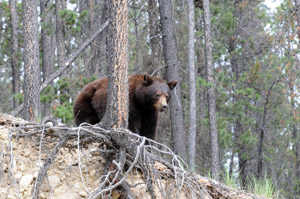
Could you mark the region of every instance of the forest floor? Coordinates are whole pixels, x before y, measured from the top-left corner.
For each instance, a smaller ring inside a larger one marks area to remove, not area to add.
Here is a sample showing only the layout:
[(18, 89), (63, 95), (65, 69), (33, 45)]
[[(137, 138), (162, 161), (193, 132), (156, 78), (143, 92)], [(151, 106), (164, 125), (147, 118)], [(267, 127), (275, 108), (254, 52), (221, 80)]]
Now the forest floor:
[[(50, 137), (44, 137), (42, 143), (39, 136), (31, 136), (20, 138), (14, 138), (11, 133), (10, 129), (17, 123), (22, 123), (27, 121), (0, 113), (0, 198), (16, 199), (17, 198), (32, 198), (32, 191), (40, 170), (47, 156), (55, 145), (57, 144), (56, 140)], [(100, 178), (103, 174), (105, 161), (100, 152), (96, 152), (97, 144), (91, 144), (86, 148), (81, 148), (83, 149), (62, 147), (56, 155), (56, 157), (48, 169), (47, 174), (39, 190), (39, 198), (48, 198), (63, 199), (67, 198), (74, 199), (88, 198), (93, 191), (98, 187)], [(226, 198), (230, 199), (239, 198), (245, 199), (252, 198), (264, 198), (233, 189), (220, 183), (195, 174), (197, 183), (203, 192), (200, 197), (191, 195), (191, 191), (187, 189), (185, 184), (179, 189), (172, 189), (174, 181), (165, 177), (153, 182), (153, 190), (156, 198)], [(135, 185), (130, 187), (131, 195), (135, 198), (151, 198), (144, 181), (142, 171), (135, 168), (128, 176), (126, 180), (128, 184)], [(153, 167), (162, 172), (170, 172), (168, 168), (159, 162), (155, 162)], [(114, 199), (123, 198), (117, 189), (110, 192), (109, 196)], [(81, 161), (77, 161), (80, 154)]]

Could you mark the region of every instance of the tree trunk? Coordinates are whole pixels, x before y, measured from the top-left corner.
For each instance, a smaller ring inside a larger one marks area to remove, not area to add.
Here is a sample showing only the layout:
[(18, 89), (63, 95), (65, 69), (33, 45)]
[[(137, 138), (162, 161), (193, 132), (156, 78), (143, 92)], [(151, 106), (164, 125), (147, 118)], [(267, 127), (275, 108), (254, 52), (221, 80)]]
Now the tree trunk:
[[(243, 127), (241, 122), (239, 119), (241, 118), (236, 118), (234, 122), (233, 135), (233, 141), (235, 144), (237, 148), (233, 147), (230, 165), (229, 175), (231, 176), (232, 174), (233, 159), (235, 154), (235, 151), (237, 151), (238, 155), (239, 175), (241, 182), (242, 187), (246, 187), (247, 183), (248, 173), (247, 175), (248, 159), (245, 155), (248, 152), (246, 147), (240, 144), (240, 138), (243, 133)], [(236, 38), (239, 33), (235, 32), (233, 37), (229, 40), (228, 51), (231, 57), (230, 62), (231, 67), (233, 74), (233, 81), (237, 86), (240, 78), (239, 60), (238, 56), (235, 51), (236, 47)], [(238, 95), (235, 94), (233, 97), (233, 103), (237, 103), (240, 99)], [(233, 87), (231, 92), (235, 93), (235, 87)]]
[[(81, 0), (78, 2), (79, 10), (78, 8), (80, 14), (84, 11), (88, 11), (88, 16), (83, 17), (80, 21), (81, 21), (80, 33), (80, 37), (77, 37), (77, 43), (80, 45), (87, 39), (89, 38), (90, 30), (90, 25), (89, 27), (90, 19), (90, 15), (92, 15), (92, 11), (89, 8), (89, 1), (91, 0)], [(83, 75), (86, 77), (90, 78), (92, 75), (93, 74), (92, 69), (92, 65), (90, 62), (91, 52), (92, 54), (91, 50), (87, 50), (85, 52), (84, 50), (80, 56), (84, 65), (85, 69)], [(92, 48), (92, 44), (90, 47), (90, 49)]]
[(275, 86), (278, 80), (272, 83), (272, 84), (267, 92), (263, 109), (264, 110), (263, 113), (262, 121), (259, 127), (259, 140), (257, 148), (258, 148), (257, 166), (257, 176), (256, 176), (258, 179), (262, 177), (263, 161), (263, 151), (264, 139), (266, 131), (266, 126), (267, 110), (270, 98), (270, 95), (274, 86)]
[(40, 86), (39, 77), (39, 59), (38, 26), (38, 18), (37, 1), (33, 0), (23, 0), (23, 17), (24, 39), (24, 75), (25, 73), (24, 80), (24, 103), (23, 116), (25, 120), (32, 120), (36, 119), (39, 105), (39, 84)]
[(263, 116), (263, 120), (259, 131), (259, 136), (258, 149), (258, 153), (257, 162), (258, 160), (257, 167), (257, 179), (261, 178), (262, 177), (263, 161), (263, 149), (265, 133), (265, 126), (267, 110), (267, 103), (265, 103), (264, 108)]
[[(18, 39), (18, 18), (16, 6), (16, 0), (9, 0), (11, 17), (11, 38), (12, 36), (11, 43), (11, 52), (12, 50), (11, 57), (12, 70), (13, 84), (13, 93), (14, 95), (18, 93), (20, 93), (20, 71), (18, 61), (19, 58), (18, 53), (19, 44)], [(14, 97), (13, 100), (13, 107), (16, 108), (18, 104), (17, 105), (17, 101)]]
[(189, 52), (188, 50), (189, 77), (189, 81), (190, 103), (189, 109), (190, 114), (189, 135), (188, 143), (189, 145), (188, 150), (189, 164), (190, 168), (195, 169), (196, 151), (196, 108), (197, 110), (196, 101), (196, 86), (195, 65), (195, 58), (194, 37), (195, 26), (194, 21), (194, 4), (193, 0), (188, 0), (188, 5), (189, 15), (188, 19), (189, 23), (189, 39), (188, 46)]
[(207, 94), (208, 100), (209, 122), (210, 129), (211, 151), (211, 174), (214, 179), (218, 179), (218, 175), (220, 170), (219, 155), (219, 151), (217, 121), (216, 115), (215, 92), (215, 84), (213, 72), (213, 68), (212, 47), (211, 30), (210, 15), (210, 11), (209, 0), (203, 0), (204, 15), (205, 35), (205, 45), (206, 67), (206, 72), (207, 82), (211, 85), (208, 89)]
[(149, 54), (147, 59), (146, 64), (144, 67), (144, 70), (151, 74), (157, 69), (160, 63), (159, 59), (160, 55), (160, 40), (159, 33), (160, 33), (158, 21), (158, 11), (157, 0), (148, 0), (148, 7), (147, 11), (149, 16), (149, 20), (148, 24), (149, 28), (149, 40), (150, 44), (151, 54)]
[[(300, 178), (300, 141), (299, 130), (297, 127), (295, 123), (293, 125), (293, 135), (295, 143), (294, 146), (294, 152), (296, 157), (296, 161), (295, 165), (296, 175), (299, 180)], [(295, 0), (295, 2), (297, 13), (297, 29), (298, 39), (299, 43), (298, 48), (300, 47), (300, 0)], [(295, 111), (296, 107), (294, 103), (292, 103), (292, 106)], [(298, 194), (300, 195), (300, 190), (299, 188)], [(292, 90), (292, 93), (294, 93), (294, 90)], [(298, 60), (297, 59), (299, 65), (299, 58)], [(290, 100), (293, 101), (293, 99)], [(293, 94), (292, 96), (294, 96)], [(300, 184), (299, 182), (298, 184)]]
[(176, 41), (175, 29), (173, 21), (173, 6), (171, 0), (160, 0), (159, 5), (161, 25), (163, 36), (163, 41), (165, 62), (167, 66), (166, 72), (167, 74), (167, 82), (177, 80), (177, 87), (173, 91), (173, 97), (170, 102), (170, 109), (172, 132), (172, 142), (174, 151), (186, 160), (186, 146), (185, 133), (183, 129), (183, 116), (181, 102), (181, 95), (180, 80), (178, 70), (177, 46)]
[[(105, 55), (107, 50), (106, 43), (106, 39), (107, 31), (109, 30), (104, 30), (102, 34), (93, 42), (92, 49), (92, 56), (93, 54), (92, 60), (91, 62), (94, 68), (96, 77), (100, 77), (106, 75), (106, 70), (102, 70), (102, 68), (106, 68), (107, 64), (106, 61), (106, 57)], [(98, 21), (97, 25), (99, 26), (105, 23), (108, 19), (108, 13), (109, 15), (108, 8), (108, 0), (104, 0), (104, 4), (103, 6), (101, 19), (97, 18), (95, 19)]]
[(295, 4), (297, 13), (297, 28), (298, 40), (300, 46), (300, 0), (295, 0)]
[(66, 53), (65, 40), (65, 29), (64, 20), (63, 18), (59, 16), (61, 10), (65, 9), (65, 4), (64, 6), (65, 1), (63, 0), (55, 0), (56, 6), (56, 36), (57, 52), (58, 64), (58, 68), (62, 68), (65, 64), (66, 58), (65, 51)]
[[(101, 24), (101, 15), (95, 13), (101, 13), (106, 6), (104, 1), (104, 7), (100, 6), (99, 3), (100, 0), (81, 0), (79, 4), (79, 12), (81, 13), (85, 10), (89, 12), (88, 16), (86, 19), (82, 20), (81, 31), (81, 40), (84, 41), (88, 39), (98, 28)], [(90, 50), (83, 52), (81, 56), (83, 59), (86, 66), (86, 74), (84, 74), (88, 77), (92, 77), (94, 74), (97, 78), (99, 75), (100, 62), (97, 61), (101, 59), (99, 55), (100, 48), (99, 47), (100, 43), (97, 42), (98, 39), (91, 44), (90, 49)], [(101, 37), (100, 35), (98, 38)], [(105, 22), (104, 20), (103, 23)]]
[(127, 39), (128, 31), (128, 9), (127, 0), (117, 1), (119, 0), (110, 0), (108, 4), (110, 24), (108, 30), (110, 37), (107, 38), (108, 57), (107, 57), (109, 69), (108, 72), (108, 91), (106, 108), (106, 112), (101, 123), (106, 127), (111, 128), (118, 128), (122, 127), (127, 128), (128, 126), (128, 59), (128, 37)]
[[(46, 25), (41, 27), (41, 44), (42, 66), (43, 78), (43, 82), (52, 74), (54, 70), (55, 52), (55, 34), (52, 33), (51, 29), (54, 28), (55, 23), (54, 25), (51, 18), (55, 17), (49, 12), (46, 11), (49, 7), (49, 1), (45, 0), (41, 0), (40, 2), (41, 18), (41, 23)], [(50, 112), (51, 102), (45, 102), (43, 106), (43, 117), (49, 116)]]

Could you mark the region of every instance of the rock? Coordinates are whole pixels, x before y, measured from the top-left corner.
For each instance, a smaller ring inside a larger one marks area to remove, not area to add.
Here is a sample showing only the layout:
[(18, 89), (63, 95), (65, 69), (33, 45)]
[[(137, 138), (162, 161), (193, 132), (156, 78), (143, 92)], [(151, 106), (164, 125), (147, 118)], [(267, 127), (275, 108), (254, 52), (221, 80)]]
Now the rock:
[(79, 191), (79, 195), (84, 198), (88, 197), (87, 196), (87, 193), (85, 191), (81, 191), (80, 193)]
[(16, 173), (17, 171), (17, 166), (16, 161), (17, 160), (13, 159), (13, 163), (12, 168), (13, 173)]
[(24, 191), (24, 196), (26, 196), (26, 199), (29, 195), (30, 197), (30, 192), (28, 191)]
[(8, 167), (7, 164), (4, 163), (2, 166), (2, 170), (7, 170)]
[(43, 162), (41, 161), (42, 162), (37, 162), (35, 165), (40, 168), (44, 167), (43, 166)]
[(26, 175), (21, 178), (19, 182), (20, 187), (25, 189), (29, 187), (28, 186), (32, 183), (33, 179), (33, 175), (29, 175), (31, 174), (27, 175)]
[(57, 197), (55, 198), (58, 199), (64, 199), (68, 198), (73, 199), (80, 199), (81, 198), (78, 194), (74, 193), (70, 193), (68, 192), (66, 193), (61, 194)]
[(15, 144), (12, 144), (12, 149), (14, 150), (18, 149), (17, 148)]
[(22, 176), (22, 173), (20, 172), (17, 173), (13, 176), (18, 180), (20, 180)]
[(97, 151), (95, 151), (91, 152), (92, 157), (93, 156), (97, 156), (97, 157), (101, 155), (101, 152)]
[(42, 193), (39, 195), (41, 199), (46, 199), (46, 196)]
[(25, 171), (26, 170), (26, 166), (24, 165), (19, 165), (19, 170), (21, 171)]
[(31, 153), (28, 149), (27, 151), (25, 151), (23, 155), (24, 157), (28, 157)]
[(96, 175), (96, 171), (94, 170), (90, 170), (89, 173), (91, 176), (95, 176)]
[(38, 171), (36, 171), (35, 173), (34, 171), (33, 177), (36, 178), (38, 177)]
[(49, 178), (49, 184), (53, 187), (57, 186), (60, 182), (60, 178), (54, 175), (53, 176), (49, 176), (48, 180)]
[(75, 183), (74, 186), (75, 189), (78, 190), (82, 187), (81, 186), (80, 183)]

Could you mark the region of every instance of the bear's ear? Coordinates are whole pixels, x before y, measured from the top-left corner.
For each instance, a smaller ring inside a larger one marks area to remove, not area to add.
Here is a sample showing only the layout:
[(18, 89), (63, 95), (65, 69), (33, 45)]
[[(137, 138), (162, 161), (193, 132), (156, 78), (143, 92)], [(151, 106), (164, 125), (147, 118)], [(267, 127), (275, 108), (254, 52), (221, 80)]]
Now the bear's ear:
[(147, 86), (151, 85), (153, 81), (151, 77), (146, 73), (144, 75), (144, 85)]
[(172, 90), (176, 87), (177, 83), (177, 81), (171, 81), (173, 82), (169, 82), (167, 83), (170, 89), (171, 90)]

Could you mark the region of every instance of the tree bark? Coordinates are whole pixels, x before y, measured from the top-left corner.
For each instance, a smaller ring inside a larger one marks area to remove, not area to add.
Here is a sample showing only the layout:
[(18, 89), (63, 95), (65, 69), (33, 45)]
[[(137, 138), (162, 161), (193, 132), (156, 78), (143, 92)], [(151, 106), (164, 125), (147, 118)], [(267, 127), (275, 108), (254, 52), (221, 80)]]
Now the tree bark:
[[(55, 17), (51, 13), (47, 11), (49, 7), (49, 1), (47, 0), (42, 0), (40, 1), (41, 19), (41, 23), (46, 25), (41, 27), (41, 46), (42, 66), (43, 78), (43, 82), (52, 74), (54, 70), (55, 52), (55, 34), (52, 33), (51, 29), (54, 28), (55, 23), (54, 25), (51, 18)], [(43, 105), (43, 117), (48, 116), (50, 115), (50, 111), (51, 103), (46, 103), (44, 104)]]
[(108, 93), (107, 98), (106, 111), (104, 116), (101, 122), (102, 125), (109, 128), (122, 128), (120, 127), (128, 128), (128, 61), (128, 37), (127, 39), (128, 31), (128, 9), (127, 0), (110, 0), (108, 4), (110, 24), (108, 28), (109, 35), (110, 35), (107, 39), (107, 44), (108, 52), (107, 57), (109, 69), (108, 72)]
[[(104, 5), (102, 7), (100, 4), (100, 0), (81, 0), (79, 4), (79, 12), (82, 13), (86, 9), (89, 13), (87, 19), (82, 20), (81, 31), (81, 40), (85, 40), (89, 38), (101, 24), (101, 20), (103, 24), (107, 20), (107, 16), (105, 19), (101, 18), (101, 15), (95, 13), (104, 13), (107, 6), (106, 5), (106, 1), (104, 1)], [(101, 34), (91, 45), (89, 50), (84, 52), (81, 56), (84, 60), (84, 62), (86, 65), (86, 74), (84, 74), (88, 77), (92, 77), (94, 75), (99, 78), (99, 74), (101, 63), (101, 59), (103, 59), (100, 55), (100, 49), (104, 46), (101, 46), (99, 41), (98, 41), (101, 36)]]
[(211, 174), (214, 179), (218, 179), (218, 175), (220, 170), (219, 155), (219, 151), (217, 121), (216, 115), (215, 92), (215, 82), (213, 72), (213, 68), (212, 47), (211, 30), (210, 15), (210, 11), (209, 0), (203, 0), (204, 15), (205, 35), (205, 46), (206, 68), (206, 74), (207, 82), (211, 84), (210, 85), (207, 92), (208, 102), (209, 119), (211, 147)]
[[(12, 50), (11, 56), (12, 71), (13, 83), (13, 93), (14, 95), (18, 93), (20, 93), (20, 71), (18, 61), (19, 57), (18, 56), (18, 50), (19, 46), (18, 37), (18, 18), (16, 6), (16, 0), (9, 0), (11, 17), (11, 52)], [(14, 97), (13, 99), (13, 106), (15, 109), (18, 104), (17, 105), (17, 101)]]
[(263, 115), (261, 124), (259, 128), (259, 140), (257, 148), (258, 148), (257, 166), (257, 176), (256, 176), (258, 179), (262, 177), (263, 161), (263, 151), (264, 139), (266, 131), (266, 126), (267, 110), (270, 98), (270, 93), (271, 95), (272, 90), (276, 84), (279, 80), (275, 81), (275, 83), (274, 81), (267, 92), (263, 109)]
[(24, 80), (24, 103), (23, 116), (25, 120), (35, 120), (38, 115), (37, 114), (38, 109), (39, 105), (39, 84), (40, 86), (39, 77), (39, 57), (38, 28), (38, 18), (37, 1), (33, 0), (23, 0), (23, 17), (24, 39), (24, 75), (25, 73)]
[(62, 68), (65, 64), (66, 58), (65, 52), (66, 54), (65, 39), (65, 29), (64, 20), (63, 18), (59, 16), (61, 11), (64, 9), (65, 9), (65, 1), (63, 0), (55, 0), (56, 8), (56, 40), (57, 48), (58, 68)]
[(300, 0), (295, 0), (295, 4), (297, 13), (297, 31), (299, 44), (300, 46)]
[(150, 44), (151, 54), (148, 55), (148, 57), (145, 67), (144, 65), (144, 70), (145, 70), (150, 74), (152, 74), (158, 67), (160, 63), (160, 59), (159, 61), (160, 55), (160, 39), (159, 35), (160, 33), (158, 21), (158, 11), (157, 0), (148, 0), (148, 7), (147, 11), (149, 16), (149, 20), (148, 24), (149, 28), (149, 40)]
[(197, 127), (196, 120), (196, 108), (197, 110), (196, 101), (196, 85), (195, 64), (195, 54), (194, 35), (195, 27), (194, 18), (195, 20), (194, 13), (194, 4), (193, 0), (188, 0), (188, 6), (189, 14), (188, 18), (189, 26), (189, 39), (188, 46), (189, 52), (188, 50), (189, 80), (189, 85), (190, 99), (189, 110), (190, 114), (189, 135), (188, 144), (189, 142), (188, 150), (188, 154), (189, 164), (190, 168), (195, 169), (196, 157), (196, 125)]
[[(92, 51), (92, 56), (93, 54), (92, 60), (91, 62), (94, 68), (96, 77), (98, 77), (105, 76), (107, 72), (105, 71), (107, 70), (101, 70), (105, 72), (102, 72), (100, 71), (102, 67), (103, 67), (107, 66), (106, 59), (106, 53), (107, 49), (106, 44), (106, 39), (107, 31), (109, 30), (104, 30), (102, 34), (93, 42)], [(108, 0), (104, 0), (104, 4), (103, 6), (101, 20), (97, 18), (97, 20), (99, 20), (98, 24), (99, 26), (105, 23), (108, 19), (108, 14), (109, 16), (108, 9)]]
[[(231, 177), (232, 173), (233, 160), (235, 153), (236, 150), (238, 154), (239, 175), (241, 182), (242, 187), (246, 187), (247, 183), (248, 176), (247, 172), (248, 162), (248, 157), (244, 157), (248, 152), (246, 147), (241, 144), (239, 140), (241, 136), (243, 133), (243, 127), (239, 117), (237, 115), (237, 117), (234, 122), (233, 135), (233, 141), (235, 144), (237, 148), (233, 147), (230, 165), (229, 174)], [(241, 33), (239, 33), (235, 30), (234, 36), (229, 40), (228, 47), (228, 51), (231, 57), (230, 62), (231, 68), (233, 75), (233, 80), (236, 86), (238, 84), (240, 77), (239, 60), (238, 56), (235, 51), (236, 47), (236, 37)], [(235, 94), (233, 97), (233, 103), (237, 103), (240, 99), (240, 97), (239, 96)], [(233, 87), (231, 92), (235, 93), (235, 88), (237, 87)], [(236, 14), (234, 15), (238, 17)]]
[(177, 80), (177, 87), (172, 91), (174, 97), (170, 100), (170, 105), (171, 124), (172, 128), (171, 132), (172, 136), (172, 142), (174, 151), (186, 160), (186, 146), (185, 133), (183, 129), (183, 116), (181, 102), (181, 95), (180, 80), (178, 70), (177, 46), (176, 41), (175, 29), (173, 21), (173, 6), (171, 0), (160, 0), (159, 5), (161, 25), (163, 36), (163, 41), (165, 62), (167, 66), (166, 68), (167, 78), (167, 82)]
[(142, 68), (142, 64), (140, 60), (140, 44), (139, 46), (140, 41), (138, 27), (138, 16), (139, 12), (137, 12), (137, 7), (138, 3), (137, 0), (134, 0), (133, 3), (133, 4), (135, 8), (133, 9), (134, 13), (134, 20), (135, 36), (135, 72), (138, 74), (142, 73), (143, 69)]
[[(296, 125), (296, 120), (293, 125), (293, 138), (295, 142), (294, 147), (294, 152), (296, 157), (296, 161), (295, 165), (296, 175), (299, 180), (300, 178), (300, 141), (299, 130)], [(300, 0), (295, 0), (295, 4), (297, 12), (297, 31), (299, 44), (298, 45), (298, 49), (300, 46)], [(293, 104), (293, 99), (291, 99), (292, 101), (292, 107), (295, 111), (296, 107), (294, 103)], [(293, 97), (294, 90), (291, 90)], [(298, 192), (299, 196), (300, 194), (300, 189)], [(299, 63), (299, 58), (298, 60), (298, 65)], [(293, 89), (292, 87), (291, 89)], [(298, 184), (300, 184), (299, 182)]]
[[(89, 38), (90, 30), (90, 25), (89, 27), (90, 19), (90, 15), (91, 17), (93, 10), (92, 12), (89, 8), (89, 4), (90, 0), (81, 0), (78, 3), (79, 8), (78, 9), (80, 14), (84, 11), (88, 11), (88, 16), (85, 17), (81, 19), (80, 36), (77, 40), (77, 42), (79, 45), (88, 38)], [(82, 60), (85, 66), (85, 69), (83, 75), (89, 78), (93, 75), (92, 68), (93, 65), (91, 63), (90, 58), (93, 56), (91, 50), (92, 46), (93, 45), (89, 46), (90, 50), (83, 51), (80, 57), (81, 57)]]

